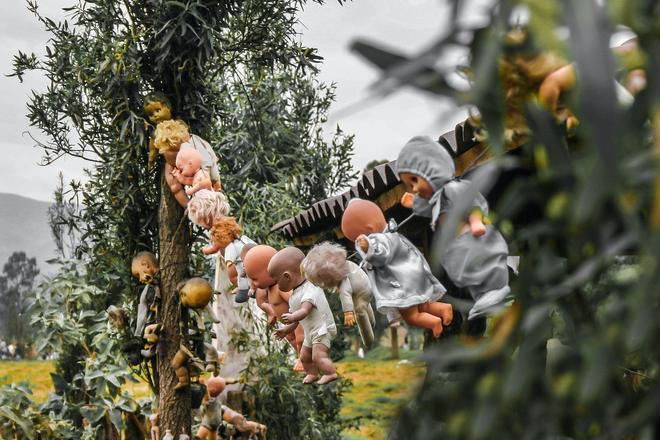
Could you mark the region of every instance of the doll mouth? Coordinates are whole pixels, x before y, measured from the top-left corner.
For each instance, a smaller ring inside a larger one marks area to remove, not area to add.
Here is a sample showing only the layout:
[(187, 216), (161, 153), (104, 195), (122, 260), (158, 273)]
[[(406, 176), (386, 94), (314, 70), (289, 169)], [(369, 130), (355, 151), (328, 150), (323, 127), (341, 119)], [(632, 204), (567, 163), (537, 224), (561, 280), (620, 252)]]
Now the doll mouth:
[(143, 283), (150, 283), (152, 280), (153, 279), (151, 275), (146, 275), (146, 274), (142, 276), (140, 281)]

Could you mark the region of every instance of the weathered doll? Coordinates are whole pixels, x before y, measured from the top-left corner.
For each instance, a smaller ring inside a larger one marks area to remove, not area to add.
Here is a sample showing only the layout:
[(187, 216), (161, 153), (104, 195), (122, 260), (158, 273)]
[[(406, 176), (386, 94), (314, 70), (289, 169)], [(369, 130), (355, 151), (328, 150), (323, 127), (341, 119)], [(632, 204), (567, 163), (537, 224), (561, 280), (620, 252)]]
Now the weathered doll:
[(181, 149), (176, 156), (176, 170), (177, 168), (176, 178), (178, 182), (186, 187), (185, 192), (187, 196), (192, 196), (199, 191), (203, 189), (209, 190), (213, 189), (211, 180), (209, 174), (202, 166), (202, 156), (197, 150), (191, 149)]
[[(419, 136), (410, 140), (401, 151), (397, 160), (397, 172), (408, 190), (416, 195), (411, 206), (416, 214), (431, 218), (431, 228), (435, 229), (438, 224), (442, 225), (448, 212), (455, 206), (462, 203), (468, 205), (466, 210), (457, 214), (464, 221), (459, 226), (456, 237), (441, 251), (442, 265), (451, 281), (458, 287), (466, 287), (475, 302), (469, 313), (469, 320), (489, 313), (501, 308), (510, 292), (507, 262), (508, 247), (503, 237), (487, 219), (488, 205), (484, 197), (474, 189), (468, 180), (459, 179), (454, 177), (454, 163), (448, 152), (440, 145), (428, 137)], [(471, 193), (473, 201), (465, 203)]]
[(234, 299), (238, 303), (243, 303), (248, 300), (249, 282), (245, 275), (243, 267), (243, 262), (240, 256), (243, 247), (247, 244), (254, 244), (253, 240), (241, 234), (241, 228), (233, 217), (223, 217), (216, 218), (210, 232), (212, 244), (204, 248), (203, 252), (208, 255), (220, 251), (223, 256), (228, 268), (235, 267), (237, 274), (237, 283), (238, 291)]
[[(275, 325), (277, 320), (282, 320), (282, 316), (289, 311), (289, 300), (291, 293), (290, 291), (284, 291), (280, 289), (277, 282), (269, 273), (268, 266), (271, 259), (277, 252), (274, 248), (264, 245), (258, 245), (251, 248), (245, 255), (243, 262), (244, 271), (250, 282), (251, 287), (255, 293), (257, 306), (267, 314), (268, 325)], [(304, 337), (303, 327), (296, 328), (294, 333), (289, 333), (284, 336), (299, 354)], [(302, 365), (295, 367), (295, 369), (302, 368)]]
[(432, 274), (429, 266), (421, 252), (406, 238), (396, 232), (391, 232), (380, 208), (373, 202), (360, 199), (351, 199), (342, 217), (341, 228), (344, 235), (350, 240), (356, 242), (356, 248), (366, 264), (364, 266), (371, 282), (372, 291), (376, 301), (377, 310), (389, 317), (399, 314), (408, 324), (431, 330), (434, 337), (439, 337), (443, 330), (443, 325), (450, 325), (453, 316), (451, 304), (437, 302), (445, 293), (446, 289)]
[(217, 165), (218, 159), (213, 150), (207, 142), (195, 135), (190, 135), (187, 125), (183, 121), (177, 120), (166, 120), (157, 125), (154, 136), (154, 145), (164, 157), (166, 162), (165, 169), (165, 174), (166, 180), (174, 196), (181, 206), (186, 207), (188, 202), (188, 198), (184, 191), (182, 186), (176, 178), (178, 174), (178, 170), (176, 167), (176, 158), (180, 150), (189, 149), (196, 149), (202, 156), (202, 167), (209, 175), (213, 185), (213, 189), (219, 191), (221, 188), (219, 172)]
[(224, 390), (226, 385), (225, 380), (218, 376), (209, 378), (206, 383), (207, 395), (204, 399), (203, 405), (201, 425), (197, 433), (197, 437), (203, 440), (207, 439), (214, 440), (218, 439), (218, 432), (223, 420), (223, 406), (219, 397)]
[(313, 247), (308, 253), (302, 264), (302, 268), (305, 276), (310, 282), (323, 289), (335, 290), (339, 295), (344, 315), (344, 325), (353, 326), (357, 323), (359, 331), (363, 343), (367, 348), (372, 344), (374, 339), (373, 328), (375, 324), (374, 313), (370, 303), (372, 296), (371, 287), (368, 275), (356, 264), (347, 260), (347, 252), (342, 246), (328, 242), (324, 242)]
[[(273, 256), (268, 265), (268, 271), (270, 275), (277, 283), (279, 288), (286, 291), (293, 290), (289, 300), (289, 312), (282, 315), (282, 320), (286, 325), (276, 331), (276, 336), (280, 338), (293, 333), (300, 323), (304, 330), (304, 339), (300, 355), (300, 359), (307, 374), (303, 380), (304, 385), (313, 383), (326, 384), (337, 379), (336, 370), (328, 354), (331, 345), (331, 341), (336, 335), (337, 331), (332, 312), (322, 289), (307, 281), (301, 270), (301, 265), (305, 257), (304, 253), (299, 249), (294, 247), (286, 247)], [(319, 373), (324, 374), (320, 378)]]
[(225, 216), (229, 213), (230, 207), (225, 196), (222, 192), (203, 189), (195, 193), (195, 197), (190, 200), (188, 204), (188, 217), (193, 223), (205, 229), (210, 230), (215, 219)]
[[(154, 126), (164, 121), (172, 119), (172, 107), (170, 101), (163, 93), (157, 92), (148, 95), (145, 99), (143, 108), (150, 122), (154, 124)], [(158, 154), (158, 150), (155, 145), (153, 136), (149, 141), (149, 149), (148, 164), (150, 168), (155, 164)]]
[(147, 326), (156, 322), (156, 316), (158, 305), (160, 298), (160, 291), (157, 279), (157, 275), (159, 271), (159, 264), (155, 255), (150, 252), (144, 251), (135, 255), (132, 260), (131, 267), (132, 275), (140, 281), (144, 286), (139, 299), (136, 326), (134, 332), (134, 336), (142, 338)]

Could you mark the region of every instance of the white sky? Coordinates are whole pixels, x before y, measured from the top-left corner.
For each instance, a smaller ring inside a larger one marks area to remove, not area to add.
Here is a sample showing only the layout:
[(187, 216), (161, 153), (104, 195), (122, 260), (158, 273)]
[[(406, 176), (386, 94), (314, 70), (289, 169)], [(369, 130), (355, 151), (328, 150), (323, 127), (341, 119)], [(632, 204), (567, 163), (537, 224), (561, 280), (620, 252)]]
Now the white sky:
[[(300, 18), (304, 26), (300, 26), (301, 40), (305, 45), (318, 48), (325, 60), (321, 68), (321, 79), (325, 82), (334, 82), (337, 86), (337, 101), (331, 109), (330, 132), (338, 122), (346, 133), (356, 134), (354, 164), (359, 170), (371, 159), (394, 159), (405, 142), (414, 135), (425, 134), (436, 136), (450, 129), (465, 116), (463, 112), (455, 111), (444, 102), (427, 94), (405, 88), (384, 100), (368, 106), (356, 113), (337, 112), (367, 96), (367, 87), (379, 77), (378, 71), (347, 50), (349, 45), (354, 38), (366, 38), (410, 55), (421, 50), (448, 27), (446, 3), (440, 0), (355, 0), (340, 6), (335, 0), (327, 0), (325, 5), (309, 3)], [(6, 1), (0, 19), (0, 95), (4, 104), (0, 109), (0, 147), (6, 159), (0, 162), (0, 192), (10, 192), (40, 200), (51, 200), (58, 173), (63, 172), (66, 180), (83, 179), (83, 162), (73, 159), (62, 159), (47, 167), (38, 166), (42, 153), (25, 132), (38, 136), (38, 131), (30, 127), (26, 117), (26, 102), (32, 89), (42, 90), (46, 83), (34, 73), (27, 75), (23, 84), (5, 75), (11, 71), (11, 57), (18, 51), (41, 53), (48, 36), (26, 9), (23, 0), (11, 0), (9, 6)], [(40, 0), (41, 8), (53, 16), (60, 16), (59, 8), (70, 4), (72, 0)]]

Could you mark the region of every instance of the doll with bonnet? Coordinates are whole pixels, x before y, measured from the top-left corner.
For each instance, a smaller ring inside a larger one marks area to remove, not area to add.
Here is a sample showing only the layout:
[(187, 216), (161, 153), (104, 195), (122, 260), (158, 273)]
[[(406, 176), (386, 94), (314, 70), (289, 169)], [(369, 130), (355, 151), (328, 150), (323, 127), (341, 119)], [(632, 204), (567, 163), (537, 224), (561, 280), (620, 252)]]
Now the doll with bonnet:
[(483, 195), (476, 191), (468, 180), (456, 178), (454, 174), (454, 162), (445, 148), (428, 137), (418, 136), (410, 140), (401, 151), (396, 162), (396, 170), (406, 189), (415, 195), (408, 207), (412, 207), (416, 215), (430, 217), (431, 228), (435, 229), (438, 224), (442, 225), (447, 216), (453, 208), (460, 209), (463, 205), (468, 208), (456, 213), (463, 221), (456, 235), (441, 252), (441, 263), (451, 281), (458, 287), (466, 287), (475, 302), (469, 312), (468, 319), (473, 319), (493, 312), (501, 308), (510, 292), (507, 261), (508, 247), (503, 237), (488, 220), (488, 204)]
[(307, 280), (318, 287), (336, 291), (339, 295), (344, 315), (344, 325), (353, 326), (357, 323), (362, 342), (365, 347), (369, 347), (374, 341), (373, 327), (375, 326), (375, 319), (373, 310), (370, 303), (372, 296), (371, 287), (368, 275), (355, 263), (348, 260), (346, 251), (342, 246), (328, 242), (325, 242), (315, 246), (309, 251), (302, 264), (302, 269)]

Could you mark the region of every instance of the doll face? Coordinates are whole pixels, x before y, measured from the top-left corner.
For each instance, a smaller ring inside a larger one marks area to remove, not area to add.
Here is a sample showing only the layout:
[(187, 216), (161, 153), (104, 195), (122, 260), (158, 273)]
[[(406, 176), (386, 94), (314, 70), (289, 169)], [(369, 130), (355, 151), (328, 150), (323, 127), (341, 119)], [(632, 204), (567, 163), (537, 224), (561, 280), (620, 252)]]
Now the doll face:
[(193, 149), (185, 149), (179, 151), (176, 157), (176, 168), (178, 168), (180, 172), (183, 176), (190, 177), (194, 176), (197, 171), (201, 168), (202, 159), (200, 153)]
[(373, 233), (379, 233), (384, 231), (387, 224), (383, 213), (379, 207), (371, 201), (359, 199), (353, 199), (348, 205), (342, 217), (341, 226), (342, 232), (349, 240), (354, 241), (362, 234), (367, 235)]
[(154, 280), (155, 276), (159, 269), (154, 255), (153, 257), (145, 254), (143, 255), (139, 255), (134, 258), (131, 267), (132, 275), (136, 278), (143, 284), (151, 284)]
[(430, 199), (433, 195), (434, 191), (430, 184), (427, 180), (420, 176), (410, 173), (404, 172), (399, 174), (400, 179), (404, 184), (407, 191), (416, 194), (425, 199)]
[(171, 108), (166, 104), (160, 101), (151, 101), (145, 105), (145, 111), (149, 119), (152, 123), (157, 124), (163, 121), (168, 120), (172, 118)]
[(251, 282), (252, 288), (266, 289), (275, 284), (275, 280), (268, 274), (268, 265), (271, 259), (277, 252), (274, 248), (264, 245), (259, 245), (250, 249), (243, 260), (243, 265), (245, 273)]

